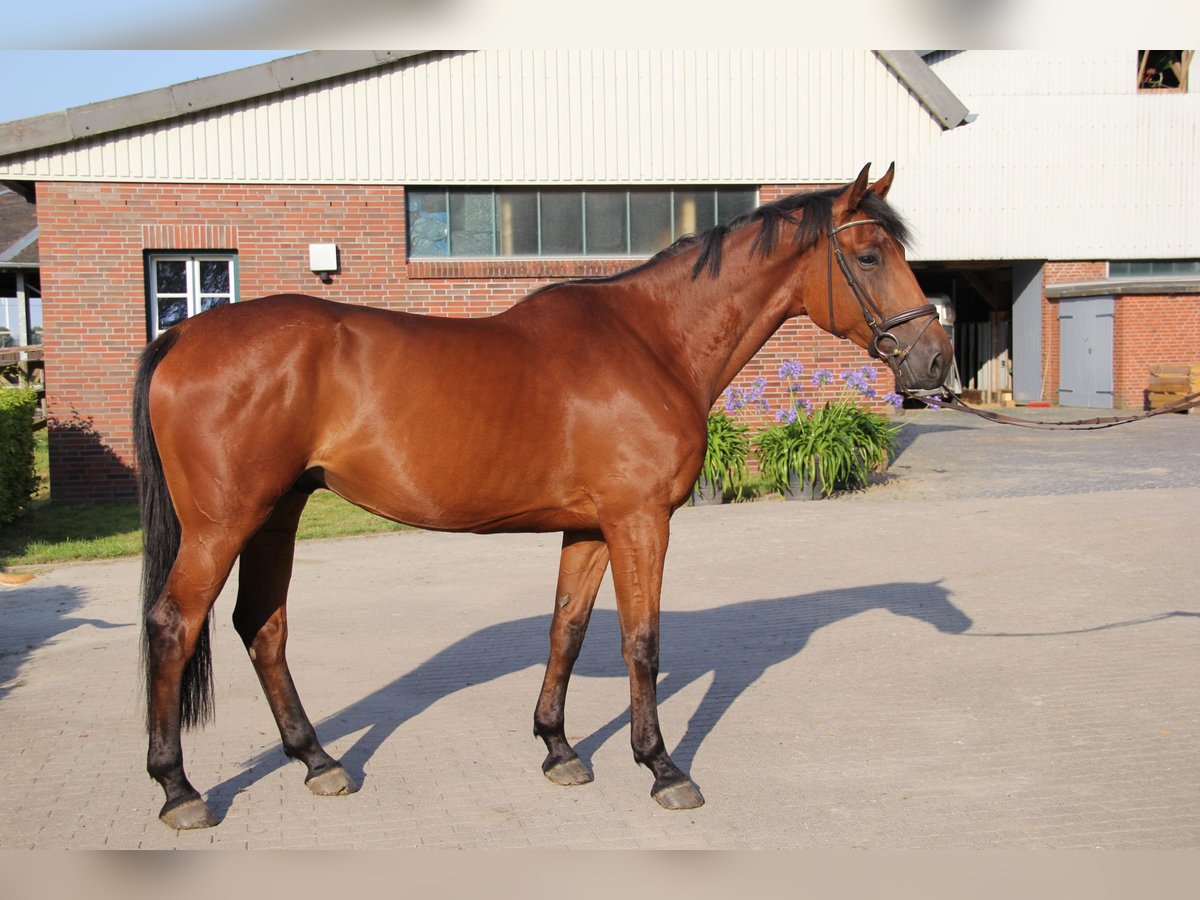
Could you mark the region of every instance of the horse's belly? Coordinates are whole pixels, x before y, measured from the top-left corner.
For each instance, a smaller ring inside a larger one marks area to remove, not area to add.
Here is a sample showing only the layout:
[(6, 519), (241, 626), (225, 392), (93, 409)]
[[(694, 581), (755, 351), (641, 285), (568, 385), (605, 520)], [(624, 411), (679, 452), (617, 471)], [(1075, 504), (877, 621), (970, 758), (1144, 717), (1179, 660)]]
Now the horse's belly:
[(325, 485), (350, 502), (389, 520), (429, 530), (482, 533), (517, 532), (549, 532), (595, 528), (598, 524), (595, 508), (587, 497), (559, 498), (539, 497), (537, 491), (529, 491), (523, 498), (509, 490), (499, 491), (484, 478), (431, 478), (425, 481), (400, 479), (358, 478), (326, 469)]

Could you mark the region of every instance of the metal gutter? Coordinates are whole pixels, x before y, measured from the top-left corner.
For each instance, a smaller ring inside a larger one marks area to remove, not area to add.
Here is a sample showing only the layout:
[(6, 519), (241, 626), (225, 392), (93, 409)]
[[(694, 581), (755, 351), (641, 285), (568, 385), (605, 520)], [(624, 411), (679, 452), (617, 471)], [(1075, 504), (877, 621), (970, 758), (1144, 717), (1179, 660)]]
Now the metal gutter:
[(0, 157), (45, 148), (79, 139), (153, 123), (263, 96), (280, 91), (396, 62), (432, 51), (329, 51), (319, 50), (293, 55), (269, 62), (148, 91), (0, 124)]
[(944, 130), (950, 130), (967, 122), (970, 112), (968, 108), (934, 72), (918, 52), (906, 50), (896, 51), (878, 51), (874, 53), (913, 94), (941, 125)]

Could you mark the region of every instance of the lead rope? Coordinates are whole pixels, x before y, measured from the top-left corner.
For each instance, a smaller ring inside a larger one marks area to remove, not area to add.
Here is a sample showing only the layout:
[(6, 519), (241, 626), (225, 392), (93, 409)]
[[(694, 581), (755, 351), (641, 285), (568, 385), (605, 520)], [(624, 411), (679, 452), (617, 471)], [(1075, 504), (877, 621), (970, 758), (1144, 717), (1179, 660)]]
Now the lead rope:
[(1046, 422), (1031, 421), (971, 407), (955, 394), (949, 391), (938, 401), (940, 406), (971, 414), (995, 423), (1045, 430), (1096, 430), (1143, 420), (1162, 414), (1177, 412), (1200, 406), (1200, 392), (1192, 393), (1145, 413), (1122, 416), (1099, 417), (1068, 421)]

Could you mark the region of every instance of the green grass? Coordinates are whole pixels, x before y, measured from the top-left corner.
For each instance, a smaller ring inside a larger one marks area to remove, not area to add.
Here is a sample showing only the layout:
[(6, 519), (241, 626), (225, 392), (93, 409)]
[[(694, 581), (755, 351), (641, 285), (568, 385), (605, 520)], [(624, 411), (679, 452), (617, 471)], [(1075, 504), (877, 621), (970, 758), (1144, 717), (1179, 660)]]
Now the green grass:
[[(49, 500), (47, 436), (42, 430), (35, 439), (35, 463), (43, 482), (29, 512), (11, 525), (0, 528), (0, 567), (25, 566), (132, 556), (141, 553), (141, 536), (137, 503), (83, 504), (55, 504)], [(407, 527), (384, 520), (348, 503), (330, 492), (319, 491), (310, 498), (301, 520), (298, 535), (300, 539), (335, 537), (403, 530)]]

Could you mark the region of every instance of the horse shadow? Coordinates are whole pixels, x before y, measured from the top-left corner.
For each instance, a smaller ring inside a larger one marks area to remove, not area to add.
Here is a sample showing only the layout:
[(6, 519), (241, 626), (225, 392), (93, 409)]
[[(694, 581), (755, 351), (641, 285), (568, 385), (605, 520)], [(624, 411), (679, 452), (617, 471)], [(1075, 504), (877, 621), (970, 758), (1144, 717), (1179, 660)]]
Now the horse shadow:
[(58, 636), (82, 626), (90, 626), (101, 629), (133, 627), (131, 623), (112, 623), (97, 619), (76, 617), (69, 614), (81, 607), (86, 597), (83, 591), (75, 587), (56, 586), (8, 589), (4, 593), (4, 626), (0, 631), (0, 702), (21, 685), (21, 671), (29, 656), (38, 648), (50, 643)]
[[(708, 675), (712, 680), (672, 755), (681, 768), (688, 771), (701, 744), (733, 704), (767, 669), (800, 653), (817, 630), (868, 611), (882, 610), (924, 622), (947, 634), (962, 634), (973, 622), (951, 602), (949, 592), (938, 583), (891, 583), (880, 585), (740, 602), (704, 610), (661, 613), (662, 649), (657, 695), (660, 703)], [(366, 764), (380, 747), (402, 724), (454, 693), (546, 662), (551, 615), (539, 615), (488, 626), (458, 641), (385, 686), (318, 722), (315, 727), (323, 744), (363, 731), (341, 758), (344, 769), (361, 784)], [(614, 609), (600, 608), (593, 613), (588, 636), (574, 670), (575, 675), (623, 679), (629, 677), (620, 653), (619, 627)], [(208, 800), (215, 813), (223, 817), (236, 794), (289, 762), (277, 747), (249, 759), (243, 771), (213, 788)], [(628, 724), (630, 711), (626, 709), (574, 745), (578, 754), (588, 764), (597, 749)], [(529, 697), (530, 729), (535, 696)]]
[(970, 426), (962, 425), (927, 423), (901, 422), (902, 427), (897, 431), (893, 448), (893, 461), (897, 460), (921, 438), (927, 436), (950, 432), (967, 431), (972, 430)]

